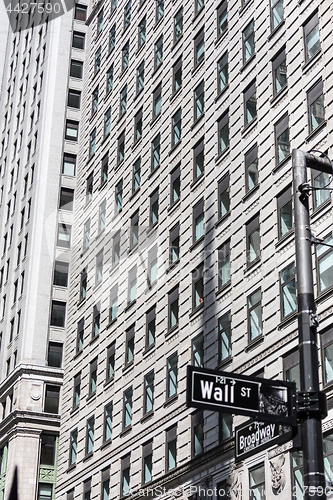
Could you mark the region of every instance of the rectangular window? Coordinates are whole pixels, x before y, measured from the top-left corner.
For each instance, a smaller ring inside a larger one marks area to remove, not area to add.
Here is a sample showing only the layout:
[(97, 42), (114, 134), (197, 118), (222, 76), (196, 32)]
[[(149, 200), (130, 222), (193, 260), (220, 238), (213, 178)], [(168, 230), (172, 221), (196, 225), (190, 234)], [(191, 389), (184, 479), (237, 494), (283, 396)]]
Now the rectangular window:
[(118, 285), (116, 285), (111, 289), (110, 296), (110, 303), (109, 316), (109, 320), (110, 324), (113, 320), (115, 320), (117, 316), (118, 302)]
[(65, 324), (66, 310), (66, 303), (53, 300), (52, 303), (51, 312), (51, 316), (50, 325), (52, 326), (64, 328)]
[(75, 6), (74, 19), (82, 21), (86, 21), (87, 7), (76, 3)]
[(155, 70), (162, 64), (163, 60), (163, 35), (159, 37), (154, 46), (154, 66)]
[(115, 189), (115, 201), (116, 211), (119, 212), (120, 212), (122, 208), (123, 196), (123, 181), (122, 179), (116, 184)]
[(217, 11), (217, 36), (219, 37), (223, 35), (226, 31), (228, 28), (228, 19), (227, 4), (227, 0), (225, 0), (218, 6)]
[(168, 323), (169, 330), (176, 327), (178, 325), (179, 315), (179, 292), (178, 285), (173, 291), (169, 292), (168, 297), (168, 303), (169, 315), (168, 313), (169, 319)]
[(117, 161), (119, 165), (123, 160), (124, 158), (125, 148), (125, 132), (124, 132), (119, 136), (118, 141), (118, 146)]
[(90, 237), (90, 224), (91, 222), (89, 218), (85, 223), (84, 226), (84, 235), (83, 246), (83, 250), (85, 250), (89, 247)]
[(133, 392), (132, 387), (131, 387), (124, 391), (123, 400), (123, 428), (125, 429), (132, 425), (132, 406)]
[(299, 352), (300, 351), (296, 350), (284, 358), (283, 361), (284, 379), (289, 382), (296, 382), (296, 390), (299, 391), (300, 389), (300, 377), (299, 356)]
[(80, 49), (84, 49), (85, 45), (85, 34), (83, 33), (73, 31), (72, 47), (75, 48)]
[(48, 352), (48, 366), (57, 367), (61, 368), (62, 362), (62, 352), (63, 348), (62, 344), (60, 344), (55, 342), (51, 342), (49, 343)]
[(164, 13), (164, 0), (156, 0), (156, 23), (163, 17)]
[(66, 123), (65, 135), (65, 139), (75, 141), (79, 140), (78, 139), (78, 132), (79, 122), (74, 121), (70, 120), (67, 120)]
[(104, 184), (108, 179), (108, 152), (103, 158), (101, 164), (101, 184)]
[(131, 218), (130, 237), (130, 249), (131, 249), (138, 243), (139, 233), (139, 211), (136, 211)]
[(175, 353), (167, 359), (167, 400), (176, 394), (177, 394), (178, 374), (178, 355), (179, 354)]
[(245, 155), (245, 169), (246, 191), (247, 193), (253, 189), (258, 185), (258, 179), (259, 175), (258, 168), (258, 149), (257, 144), (248, 151)]
[(113, 75), (114, 71), (113, 69), (113, 65), (107, 70), (106, 79), (106, 92), (107, 94), (112, 90), (113, 86)]
[(180, 109), (173, 115), (172, 120), (172, 147), (176, 146), (180, 141), (181, 139), (181, 116), (182, 110)]
[(93, 313), (92, 332), (92, 338), (96, 337), (100, 332), (100, 310), (101, 306), (99, 301), (95, 306), (94, 304)]
[(103, 441), (104, 443), (110, 440), (111, 440), (112, 432), (112, 418), (113, 406), (112, 402), (110, 403), (104, 407), (104, 416)]
[(97, 17), (97, 35), (102, 31), (103, 25), (103, 10), (100, 12), (99, 13)]
[(287, 69), (286, 60), (285, 47), (283, 50), (278, 53), (272, 61), (273, 81), (273, 94), (275, 95), (287, 85)]
[(75, 60), (71, 60), (70, 69), (70, 76), (75, 78), (82, 79), (83, 69), (83, 62)]
[(142, 136), (142, 124), (143, 126), (142, 119), (142, 107), (135, 116), (134, 119), (134, 142), (138, 141)]
[(221, 246), (218, 250), (218, 290), (230, 283), (231, 277), (230, 251), (230, 240), (229, 240)]
[(197, 242), (199, 239), (204, 237), (204, 201), (202, 198), (193, 208), (193, 217), (192, 215), (193, 223), (193, 243)]
[(312, 194), (313, 204), (313, 210), (315, 210), (328, 200), (330, 200), (330, 191), (324, 189), (329, 183), (329, 174), (322, 172), (319, 173), (312, 168), (312, 185), (317, 188)]
[(132, 192), (134, 193), (140, 188), (141, 174), (141, 157), (137, 159), (133, 166), (133, 181)]
[(96, 259), (96, 266), (95, 283), (96, 285), (102, 281), (103, 273), (103, 249), (97, 254)]
[(243, 46), (243, 64), (247, 64), (245, 63), (254, 55), (255, 49), (254, 27), (254, 21), (252, 20), (246, 27), (243, 32), (242, 34)]
[(134, 326), (133, 326), (126, 331), (126, 337), (125, 358), (125, 365), (127, 365), (134, 361), (134, 351), (135, 341), (134, 343), (135, 331)]
[(180, 59), (174, 64), (173, 69), (173, 87), (172, 89), (174, 94), (181, 88), (182, 84), (182, 58), (178, 58)]
[(157, 279), (158, 266), (157, 251), (157, 245), (155, 245), (148, 253), (148, 272), (147, 281), (148, 287), (152, 286), (152, 285)]
[(162, 99), (162, 93), (161, 84), (154, 90), (153, 95), (153, 119), (157, 117), (157, 115), (159, 115), (161, 111)]
[(142, 484), (146, 484), (149, 483), (152, 479), (152, 464), (153, 440), (149, 441), (149, 442), (142, 445)]
[(271, 25), (272, 31), (276, 29), (280, 24), (283, 21), (284, 17), (283, 0), (271, 0)]
[(192, 365), (193, 365), (197, 367), (203, 367), (204, 365), (204, 352), (203, 345), (204, 343), (203, 334), (200, 334), (192, 340)]
[(204, 81), (202, 81), (194, 91), (194, 121), (196, 121), (203, 115), (204, 111)]
[(93, 193), (93, 173), (91, 173), (88, 177), (86, 181), (86, 204), (87, 204), (91, 201)]
[(203, 175), (204, 171), (204, 138), (202, 138), (195, 146), (193, 149), (193, 181), (197, 180), (197, 179)]
[(70, 435), (70, 445), (69, 460), (69, 464), (70, 466), (75, 464), (76, 463), (77, 453), (77, 445), (78, 433), (77, 429), (76, 429), (72, 431)]
[(253, 340), (262, 335), (262, 317), (261, 294), (261, 290), (259, 289), (250, 295), (247, 300), (248, 304), (248, 338), (249, 342), (253, 341)]
[(83, 318), (78, 322), (77, 329), (77, 352), (79, 352), (83, 349), (84, 335), (84, 318)]
[(146, 314), (146, 348), (148, 348), (155, 344), (156, 324), (156, 306), (153, 307), (153, 308), (149, 310)]
[(169, 264), (171, 265), (178, 261), (179, 260), (180, 246), (180, 241), (179, 232), (180, 226), (178, 222), (170, 231), (169, 244)]
[(248, 266), (256, 262), (260, 259), (260, 231), (259, 214), (257, 216), (251, 219), (246, 225), (246, 239), (247, 261)]
[(56, 261), (55, 263), (53, 281), (53, 285), (57, 286), (66, 287), (68, 286), (68, 280), (69, 264), (65, 262)]
[(81, 384), (81, 372), (74, 377), (73, 402), (73, 408), (77, 407), (78, 406), (80, 402)]
[(218, 153), (219, 155), (223, 153), (229, 146), (229, 123), (228, 110), (227, 112), (223, 114), (221, 118), (218, 121)]
[(128, 67), (129, 61), (129, 42), (127, 42), (123, 48), (122, 51), (122, 71), (123, 71)]
[(140, 65), (138, 66), (137, 71), (137, 75), (136, 88), (137, 94), (143, 89), (144, 85), (144, 77), (145, 61), (142, 61)]
[(204, 30), (202, 29), (196, 36), (194, 39), (194, 65), (195, 67), (199, 65), (204, 59)]
[(120, 496), (123, 497), (130, 494), (130, 454), (127, 455), (121, 459), (121, 487)]
[(277, 165), (281, 163), (285, 158), (289, 157), (290, 153), (289, 125), (289, 119), (288, 115), (285, 115), (274, 125), (275, 137), (276, 162)]
[(76, 90), (72, 89), (69, 89), (68, 92), (68, 99), (67, 103), (68, 107), (77, 108), (75, 109), (80, 109), (81, 91)]
[(159, 133), (152, 142), (152, 171), (156, 169), (160, 164), (160, 133)]
[(254, 82), (250, 84), (250, 86), (246, 88), (243, 94), (244, 98), (244, 127), (245, 127), (251, 123), (257, 116), (257, 112), (256, 103), (257, 102), (256, 95), (256, 83)]
[(115, 342), (113, 342), (107, 349), (107, 359), (106, 376), (106, 380), (109, 381), (109, 380), (113, 379), (115, 370)]
[(92, 95), (92, 115), (96, 113), (98, 108), (99, 89), (98, 87), (98, 85), (93, 92)]
[(232, 348), (231, 339), (231, 313), (229, 312), (219, 318), (218, 323), (219, 347), (219, 362), (222, 362), (227, 359), (231, 357), (231, 346)]
[[(56, 450), (58, 438), (54, 435), (50, 435), (42, 432), (41, 437), (40, 460), (40, 465), (54, 466), (56, 458)], [(1, 452), (3, 454), (4, 449), (2, 447)], [(1, 463), (4, 457), (1, 456)], [(3, 463), (0, 464), (3, 465)]]
[(116, 25), (114, 24), (111, 28), (109, 32), (109, 52), (110, 52), (114, 49), (115, 45), (116, 35)]
[(297, 310), (296, 287), (295, 265), (293, 263), (280, 272), (280, 291), (281, 311), (281, 315), (282, 319), (293, 313)]
[(102, 479), (101, 500), (109, 500), (110, 496), (110, 467), (106, 468), (107, 469), (102, 470)]
[(143, 411), (144, 415), (152, 411), (153, 411), (154, 393), (154, 373), (153, 371), (144, 376), (144, 406)]
[(136, 299), (137, 287), (137, 267), (135, 266), (129, 271), (128, 278), (128, 304), (132, 303)]
[(219, 94), (225, 89), (229, 82), (228, 79), (228, 53), (225, 53), (219, 60), (217, 63), (217, 68), (218, 90), (218, 94)]
[(110, 133), (111, 127), (111, 107), (109, 107), (104, 115), (104, 137), (105, 137)]
[(319, 23), (318, 16), (318, 12), (315, 12), (306, 22), (303, 27), (304, 36), (305, 52), (305, 58), (306, 62), (312, 58), (316, 53), (320, 51)]
[(333, 382), (333, 328), (331, 327), (327, 330), (321, 334), (322, 358), (322, 366), (324, 382), (325, 387)]
[(76, 155), (73, 155), (68, 153), (64, 153), (63, 160), (62, 174), (64, 175), (71, 176), (75, 176), (76, 162)]
[(322, 80), (318, 81), (307, 93), (308, 116), (309, 124), (309, 133), (311, 133), (319, 127), (325, 120), (324, 96), (323, 93), (323, 84)]
[(156, 225), (158, 221), (159, 209), (159, 192), (158, 187), (150, 196), (150, 226)]
[(250, 499), (263, 500), (266, 498), (265, 489), (265, 469), (264, 464), (260, 464), (262, 465), (256, 467), (249, 470), (249, 477)]
[(105, 226), (106, 214), (106, 200), (105, 200), (100, 204), (99, 209), (98, 230), (99, 233), (104, 230)]
[(170, 175), (170, 205), (173, 205), (180, 197), (180, 165), (179, 163), (172, 171)]
[(220, 219), (226, 215), (230, 212), (230, 204), (229, 183), (230, 177), (228, 172), (218, 183), (218, 218)]
[(59, 396), (60, 388), (61, 387), (57, 386), (46, 385), (45, 393), (44, 412), (56, 414), (58, 413), (59, 405)]
[(96, 392), (97, 382), (97, 358), (96, 358), (91, 362), (90, 363), (90, 370), (89, 389), (89, 395), (90, 395)]
[(329, 288), (333, 285), (333, 240), (332, 233), (330, 233), (322, 239), (323, 244), (318, 244), (316, 247), (317, 273), (317, 280), (318, 294)]
[(127, 85), (125, 85), (120, 94), (120, 116), (121, 116), (126, 112), (127, 106)]
[(112, 264), (113, 266), (117, 265), (120, 259), (120, 237), (121, 235), (119, 230), (113, 237), (112, 240)]
[(92, 453), (93, 449), (94, 439), (94, 433), (95, 419), (93, 415), (92, 417), (87, 420), (86, 433), (86, 454)]
[(166, 431), (166, 471), (167, 471), (171, 470), (177, 466), (177, 424)]
[(146, 17), (144, 17), (139, 24), (138, 29), (138, 48), (139, 48), (145, 43), (146, 37)]
[[(220, 443), (222, 443), (228, 439), (232, 437), (233, 431), (232, 433), (233, 421), (233, 416), (232, 414), (224, 413), (220, 413), (219, 416), (219, 439)], [(222, 499), (225, 500), (227, 499)]]
[(192, 457), (198, 456), (200, 454), (204, 451), (204, 436), (203, 427), (204, 425), (203, 410), (199, 410), (192, 414), (191, 415), (192, 440)]
[(204, 303), (204, 287), (203, 268), (203, 264), (200, 265), (200, 266), (195, 269), (192, 273), (192, 309), (194, 310), (196, 309)]
[(292, 230), (294, 225), (293, 218), (292, 194), (291, 187), (289, 187), (277, 196), (278, 223), (278, 233), (279, 239), (286, 235)]
[(174, 18), (174, 44), (182, 37), (183, 33), (183, 8), (181, 8), (177, 13)]
[(126, 5), (124, 9), (124, 31), (129, 26), (131, 19), (131, 0), (126, 4)]

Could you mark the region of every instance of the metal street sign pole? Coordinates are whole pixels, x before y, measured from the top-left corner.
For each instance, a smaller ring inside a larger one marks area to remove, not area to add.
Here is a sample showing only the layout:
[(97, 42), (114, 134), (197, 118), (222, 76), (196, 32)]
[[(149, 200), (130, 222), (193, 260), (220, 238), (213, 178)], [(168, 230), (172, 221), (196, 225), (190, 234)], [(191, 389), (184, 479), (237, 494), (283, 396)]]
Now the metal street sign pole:
[(304, 499), (325, 500), (325, 480), (323, 454), (323, 446), (321, 420), (326, 413), (326, 397), (319, 389), (317, 330), (318, 322), (314, 297), (312, 266), (311, 238), (307, 176), (307, 166), (317, 170), (332, 173), (332, 168), (328, 160), (321, 158), (317, 158), (312, 155), (299, 150), (293, 150), (292, 155), (295, 228), (296, 261), (297, 277), (298, 322), (299, 340), (300, 366), (300, 379), (301, 389), (298, 400), (298, 416), (301, 423), (301, 434), (303, 454)]

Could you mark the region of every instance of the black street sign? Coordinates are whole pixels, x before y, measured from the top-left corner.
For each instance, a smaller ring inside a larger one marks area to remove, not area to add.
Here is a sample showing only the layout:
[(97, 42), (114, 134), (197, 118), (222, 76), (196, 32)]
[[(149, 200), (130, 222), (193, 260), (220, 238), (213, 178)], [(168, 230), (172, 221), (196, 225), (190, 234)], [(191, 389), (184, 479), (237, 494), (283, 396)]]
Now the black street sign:
[(226, 412), (253, 417), (257, 420), (296, 426), (295, 396), (296, 388), (295, 383), (267, 379), (214, 370), (187, 366), (187, 406), (214, 411)]
[(278, 423), (259, 422), (251, 420), (235, 428), (235, 462), (238, 462), (247, 458), (273, 445), (285, 443), (293, 438), (293, 431), (291, 427), (278, 424)]

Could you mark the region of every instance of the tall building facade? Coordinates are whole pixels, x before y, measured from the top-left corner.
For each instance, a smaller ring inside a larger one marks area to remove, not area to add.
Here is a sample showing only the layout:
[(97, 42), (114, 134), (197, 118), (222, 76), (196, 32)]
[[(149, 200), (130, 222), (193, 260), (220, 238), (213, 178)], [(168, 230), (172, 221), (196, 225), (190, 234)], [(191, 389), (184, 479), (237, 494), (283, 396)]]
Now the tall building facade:
[(72, 219), (75, 179), (73, 165), (76, 149), (79, 110), (70, 107), (72, 95), (66, 90), (73, 87), (77, 97), (82, 89), (80, 77), (73, 69), (70, 53), (76, 50), (73, 34), (73, 12), (78, 19), (74, 23), (85, 25), (80, 19), (82, 13), (70, 8), (60, 14), (53, 4), (31, 6), (29, 10), (20, 4), (6, 4), (1, 10), (1, 60), (2, 68), (0, 105), (1, 115), (0, 202), (1, 231), (0, 292), (1, 311), (0, 330), (0, 392), (1, 412), (0, 435), (0, 499), (8, 498), (16, 466), (18, 473), (18, 497), (30, 500), (51, 500), (55, 498), (55, 488), (60, 419), (60, 398), (63, 375), (63, 346), (65, 339), (65, 320), (70, 252), (70, 227)]
[[(115, 0), (88, 4), (85, 60), (71, 266), (58, 471), (57, 498), (63, 500), (155, 497), (205, 498), (254, 498), (302, 498), (302, 456), (290, 443), (261, 452), (235, 465), (233, 429), (246, 418), (186, 407), (186, 368), (189, 364), (274, 379), (299, 380), (291, 149), (296, 148), (332, 154), (331, 121), (330, 117), (332, 74), (330, 63), (332, 20), (330, 2), (306, 0), (297, 3), (226, 0), (221, 2)], [(320, 244), (312, 249), (319, 322), (318, 352), (321, 385), (331, 404), (333, 331), (332, 326), (333, 249)], [(311, 226), (325, 243), (332, 244), (332, 204), (329, 190), (316, 190), (311, 197)], [(332, 480), (332, 412), (323, 423), (325, 464), (329, 485)], [(328, 175), (308, 172), (311, 184), (320, 188), (328, 184)]]

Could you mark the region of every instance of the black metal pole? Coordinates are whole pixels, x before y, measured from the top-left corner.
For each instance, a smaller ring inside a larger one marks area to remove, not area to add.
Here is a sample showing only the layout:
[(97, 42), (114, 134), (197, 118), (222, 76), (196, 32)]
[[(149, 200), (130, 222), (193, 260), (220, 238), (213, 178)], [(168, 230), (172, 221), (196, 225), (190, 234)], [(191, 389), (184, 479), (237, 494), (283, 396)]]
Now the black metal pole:
[[(321, 419), (324, 413), (325, 397), (319, 390), (317, 331), (317, 322), (313, 283), (311, 247), (311, 240), (308, 193), (299, 191), (299, 187), (307, 183), (307, 158), (311, 155), (299, 150), (293, 150), (292, 154), (293, 170), (293, 181), (295, 228), (296, 261), (297, 277), (298, 322), (299, 340), (300, 366), (300, 378), (301, 390), (299, 394), (298, 415), (301, 425), (301, 434), (303, 454), (304, 486), (304, 499), (326, 500)], [(316, 168), (321, 171), (320, 166)]]

